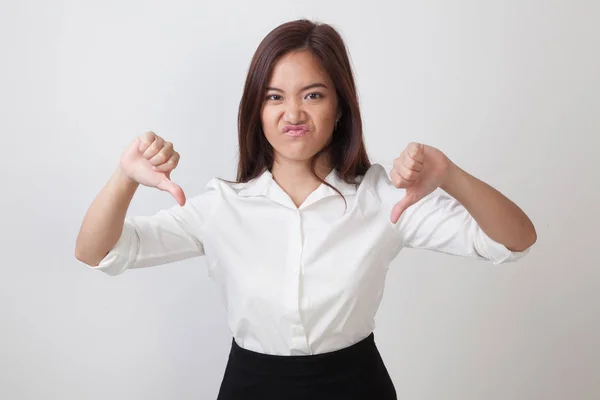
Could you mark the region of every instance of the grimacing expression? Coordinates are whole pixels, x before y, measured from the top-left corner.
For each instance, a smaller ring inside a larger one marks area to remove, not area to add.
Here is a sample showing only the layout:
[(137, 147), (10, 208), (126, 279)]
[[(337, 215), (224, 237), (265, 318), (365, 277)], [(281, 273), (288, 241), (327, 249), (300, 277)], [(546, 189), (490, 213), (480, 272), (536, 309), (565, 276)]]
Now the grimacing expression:
[(336, 120), (339, 116), (337, 96), (333, 82), (321, 65), (318, 59), (310, 50), (301, 50), (288, 53), (280, 58), (276, 63), (268, 83), (261, 112), (262, 129), (267, 140), (273, 148), (275, 163), (283, 160), (296, 161), (308, 161), (330, 141)]

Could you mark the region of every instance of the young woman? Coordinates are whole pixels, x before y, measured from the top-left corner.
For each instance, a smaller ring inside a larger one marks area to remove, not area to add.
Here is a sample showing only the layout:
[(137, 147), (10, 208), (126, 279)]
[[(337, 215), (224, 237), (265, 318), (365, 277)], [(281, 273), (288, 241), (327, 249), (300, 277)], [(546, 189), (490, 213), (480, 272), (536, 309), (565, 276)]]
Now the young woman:
[[(465, 172), (434, 147), (412, 142), (400, 153), (389, 170), (371, 164), (364, 147), (361, 118), (353, 74), (342, 38), (331, 26), (302, 20), (279, 25), (262, 41), (251, 62), (239, 109), (239, 163), (236, 183), (214, 178), (203, 193), (187, 200), (182, 189), (169, 179), (180, 158), (172, 144), (151, 131), (137, 138), (126, 148), (116, 171), (94, 201), (84, 219), (76, 244), (76, 258), (112, 276), (130, 269), (164, 264), (204, 255), (211, 275), (223, 292), (233, 339), (231, 351), (218, 399), (396, 399), (396, 392), (373, 340), (374, 318), (381, 299), (388, 265), (405, 246), (488, 260), (495, 264), (516, 260), (526, 254), (536, 239), (535, 227), (519, 207), (493, 188)], [(139, 183), (170, 192), (179, 204), (150, 216), (124, 217)]]

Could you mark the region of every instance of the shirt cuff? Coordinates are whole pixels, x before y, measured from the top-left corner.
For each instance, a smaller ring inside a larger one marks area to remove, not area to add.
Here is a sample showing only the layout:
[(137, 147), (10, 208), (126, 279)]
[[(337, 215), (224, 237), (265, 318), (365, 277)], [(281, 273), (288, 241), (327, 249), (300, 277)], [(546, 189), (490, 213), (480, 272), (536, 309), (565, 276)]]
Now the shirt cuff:
[(136, 230), (132, 223), (126, 219), (124, 223), (121, 235), (118, 241), (104, 258), (100, 262), (98, 266), (90, 267), (99, 270), (111, 276), (113, 276), (121, 274), (131, 267), (135, 260), (138, 250), (138, 244), (139, 242)]
[(530, 248), (527, 249), (521, 252), (511, 251), (507, 247), (491, 238), (480, 228), (478, 227), (475, 242), (475, 246), (480, 256), (488, 260), (492, 261), (492, 263), (496, 265), (504, 263), (513, 262), (525, 256), (530, 252)]

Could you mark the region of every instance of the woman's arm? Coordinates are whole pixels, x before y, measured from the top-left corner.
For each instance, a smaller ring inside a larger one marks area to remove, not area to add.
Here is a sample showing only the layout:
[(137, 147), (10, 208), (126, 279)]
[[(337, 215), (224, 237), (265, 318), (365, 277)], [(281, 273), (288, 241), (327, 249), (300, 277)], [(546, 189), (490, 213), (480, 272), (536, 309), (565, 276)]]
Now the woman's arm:
[(83, 220), (76, 242), (75, 255), (78, 260), (90, 266), (96, 266), (106, 255), (117, 242), (121, 234), (127, 210), (139, 185), (128, 177), (118, 168), (113, 174), (107, 183), (94, 200), (88, 210)]
[(502, 244), (512, 251), (521, 252), (532, 246), (537, 240), (536, 230), (532, 222), (524, 212), (513, 202), (497, 190), (466, 172), (455, 164), (450, 162), (440, 187), (462, 204), (473, 217), (481, 228), (489, 237)]
[(169, 208), (162, 209), (152, 215), (125, 216), (135, 189), (117, 172), (96, 199), (86, 215), (77, 243), (76, 254), (78, 259), (94, 269), (101, 271), (109, 275), (118, 275), (130, 269), (163, 265), (205, 254), (203, 239), (205, 232), (205, 226), (219, 200), (216, 179), (211, 180), (203, 192), (186, 200), (184, 205), (177, 204)]
[[(405, 195), (393, 207), (390, 219), (395, 224), (406, 211), (439, 187), (458, 202), (470, 215), (488, 237), (501, 244), (511, 251), (522, 252), (534, 244), (537, 238), (535, 229), (531, 221), (519, 207), (498, 191), (464, 171), (455, 164), (441, 151), (433, 147), (417, 143), (411, 143), (394, 162), (394, 166), (390, 172), (390, 176), (395, 187), (406, 189)], [(426, 213), (420, 217), (425, 218)]]

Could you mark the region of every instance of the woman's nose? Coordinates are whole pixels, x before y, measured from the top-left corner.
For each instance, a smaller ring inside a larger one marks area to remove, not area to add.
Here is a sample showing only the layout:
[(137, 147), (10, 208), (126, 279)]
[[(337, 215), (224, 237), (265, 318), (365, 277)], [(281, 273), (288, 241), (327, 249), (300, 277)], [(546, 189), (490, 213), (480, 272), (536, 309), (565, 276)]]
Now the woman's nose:
[(291, 124), (298, 124), (304, 122), (306, 119), (306, 114), (301, 101), (295, 100), (290, 100), (286, 106), (285, 113), (285, 120)]

